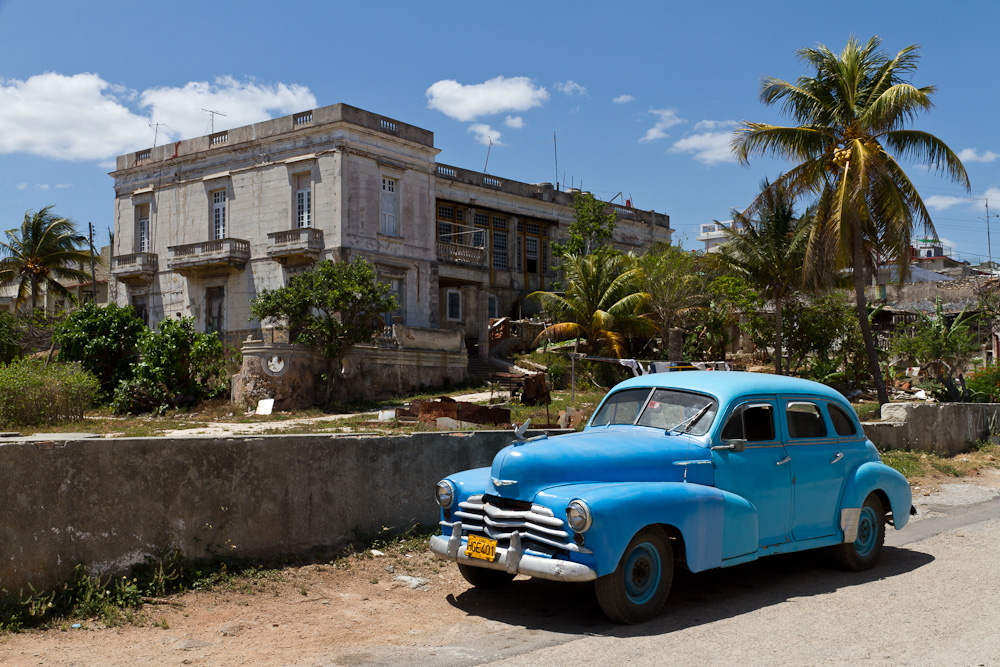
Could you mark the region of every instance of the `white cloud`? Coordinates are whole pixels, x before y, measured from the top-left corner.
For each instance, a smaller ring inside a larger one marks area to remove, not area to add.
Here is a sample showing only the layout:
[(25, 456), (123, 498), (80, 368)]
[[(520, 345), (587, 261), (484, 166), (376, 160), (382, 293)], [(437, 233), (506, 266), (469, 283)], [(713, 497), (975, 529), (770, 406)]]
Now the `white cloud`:
[(209, 133), (211, 119), (205, 109), (219, 112), (225, 116), (215, 115), (214, 131), (247, 125), (275, 116), (286, 115), (302, 110), (314, 108), (318, 103), (307, 87), (294, 84), (261, 85), (253, 81), (241, 82), (227, 76), (217, 78), (214, 83), (203, 82), (190, 82), (181, 88), (171, 87), (149, 89), (140, 94), (140, 108), (150, 108), (152, 121), (165, 123), (173, 132), (171, 139), (199, 136)]
[(623, 104), (635, 101), (635, 97), (629, 94), (624, 94), (613, 98), (612, 102), (616, 104)]
[(516, 77), (508, 78), (498, 76), (483, 83), (464, 85), (452, 80), (441, 80), (431, 85), (425, 93), (428, 100), (428, 107), (439, 111), (456, 120), (463, 121), (471, 121), (481, 116), (497, 114), (505, 112), (520, 112), (539, 106), (549, 98), (549, 93), (545, 88), (534, 85), (528, 77)]
[(658, 118), (653, 127), (649, 129), (643, 137), (638, 141), (646, 142), (669, 137), (665, 130), (675, 125), (686, 122), (678, 116), (676, 110), (671, 108), (663, 109), (651, 109), (648, 112)]
[(19, 190), (25, 190), (29, 187), (27, 183), (18, 183), (16, 187)]
[[(245, 125), (272, 117), (269, 112), (281, 115), (317, 106), (315, 98), (304, 86), (280, 84), (264, 85), (222, 77), (213, 82), (191, 82), (180, 88), (154, 88), (139, 93), (103, 80), (99, 75), (91, 73), (69, 75), (45, 73), (22, 80), (11, 79), (0, 81), (0, 154), (23, 153), (61, 160), (104, 160), (135, 149), (152, 145), (154, 132), (149, 125), (157, 121), (166, 125), (159, 129), (157, 143), (204, 135), (208, 130), (209, 120), (202, 108), (212, 109), (227, 115), (216, 117), (216, 130)], [(149, 116), (128, 108), (137, 101), (140, 110), (148, 110)]]
[(71, 188), (73, 184), (63, 183), (59, 183), (61, 184), (56, 184), (55, 187), (57, 189), (64, 189)]
[(983, 198), (987, 199), (989, 203), (996, 207), (996, 210), (1000, 210), (1000, 188), (993, 187), (987, 189), (983, 196)]
[(555, 89), (567, 95), (586, 95), (586, 88), (572, 80), (568, 80), (565, 82), (560, 82), (553, 85)]
[(922, 198), (926, 207), (935, 211), (944, 211), (955, 206), (969, 202), (969, 198), (956, 196), (942, 195), (933, 195)]
[(719, 129), (729, 127), (734, 127), (737, 123), (728, 120), (724, 121), (702, 120), (695, 124), (693, 129), (696, 132), (717, 130)]
[(677, 153), (691, 153), (697, 161), (710, 166), (726, 162), (736, 162), (731, 149), (732, 131), (720, 131), (718, 132), (707, 132), (690, 135), (679, 140), (671, 147), (670, 152)]
[(112, 156), (136, 145), (149, 145), (151, 138), (147, 119), (133, 113), (121, 101), (123, 91), (112, 86), (95, 74), (86, 73), (69, 76), (55, 73), (46, 73), (30, 77), (25, 81), (10, 79), (0, 82), (0, 153), (26, 153), (49, 158), (68, 160), (86, 160)]
[(477, 143), (485, 145), (489, 145), (491, 141), (493, 146), (502, 146), (501, 138), (502, 134), (496, 131), (487, 124), (471, 124), (467, 131), (471, 132), (475, 135)]
[(988, 150), (980, 154), (975, 148), (967, 148), (958, 152), (959, 159), (963, 162), (994, 162), (1000, 155), (1000, 153), (995, 153)]
[(522, 129), (524, 126), (524, 121), (522, 117), (518, 116), (507, 116), (504, 122), (505, 126), (509, 127), (513, 129)]

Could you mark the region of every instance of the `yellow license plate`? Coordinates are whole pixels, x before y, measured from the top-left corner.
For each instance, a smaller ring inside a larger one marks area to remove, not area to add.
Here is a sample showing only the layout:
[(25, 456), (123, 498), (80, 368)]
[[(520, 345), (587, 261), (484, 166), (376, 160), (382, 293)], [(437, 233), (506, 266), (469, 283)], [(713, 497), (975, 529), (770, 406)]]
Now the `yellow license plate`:
[(475, 535), (468, 535), (467, 547), (465, 552), (467, 556), (492, 562), (496, 556), (496, 551), (497, 541), (495, 540)]

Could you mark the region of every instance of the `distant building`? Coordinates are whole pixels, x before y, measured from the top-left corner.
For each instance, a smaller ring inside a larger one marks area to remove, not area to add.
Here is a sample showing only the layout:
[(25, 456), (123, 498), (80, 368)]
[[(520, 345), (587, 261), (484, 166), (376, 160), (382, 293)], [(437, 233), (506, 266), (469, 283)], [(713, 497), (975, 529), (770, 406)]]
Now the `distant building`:
[(705, 244), (704, 251), (708, 253), (721, 252), (721, 247), (728, 239), (725, 229), (733, 229), (738, 230), (742, 228), (742, 224), (729, 219), (728, 221), (715, 221), (701, 225), (701, 232), (695, 239)]
[[(261, 324), (250, 317), (249, 301), (263, 290), (284, 286), (291, 277), (323, 259), (346, 260), (362, 257), (370, 261), (400, 303), (396, 312), (385, 314), (385, 323), (425, 329), (461, 330), (470, 346), (486, 340), (490, 318), (531, 313), (526, 294), (553, 286), (552, 242), (564, 235), (573, 218), (573, 195), (545, 183), (531, 184), (437, 163), (433, 132), (344, 104), (338, 104), (118, 156), (115, 172), (115, 241), (112, 276), (123, 284), (116, 301), (133, 305), (150, 327), (167, 317), (192, 316), (202, 331), (217, 331), (228, 344), (261, 334)], [(613, 243), (623, 249), (641, 251), (653, 243), (671, 241), (668, 215), (608, 204), (619, 217)]]

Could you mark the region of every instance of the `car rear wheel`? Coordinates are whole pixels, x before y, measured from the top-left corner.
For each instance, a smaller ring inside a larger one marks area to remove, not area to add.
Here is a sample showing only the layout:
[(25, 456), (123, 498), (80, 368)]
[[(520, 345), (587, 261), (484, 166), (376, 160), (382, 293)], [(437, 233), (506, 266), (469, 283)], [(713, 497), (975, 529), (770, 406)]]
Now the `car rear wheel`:
[(615, 572), (599, 578), (595, 581), (595, 590), (598, 602), (603, 612), (614, 621), (630, 624), (643, 622), (657, 615), (663, 608), (672, 584), (674, 565), (673, 552), (666, 534), (660, 527), (650, 527), (639, 532), (628, 545)]
[(871, 494), (865, 501), (860, 513), (857, 536), (854, 542), (841, 544), (834, 548), (834, 553), (842, 568), (852, 571), (862, 571), (870, 569), (877, 563), (883, 547), (885, 535), (885, 511), (882, 503), (878, 496)]
[(477, 588), (485, 589), (489, 589), (501, 587), (511, 582), (515, 575), (502, 570), (496, 570), (484, 568), (458, 563), (458, 567), (460, 572), (467, 582)]

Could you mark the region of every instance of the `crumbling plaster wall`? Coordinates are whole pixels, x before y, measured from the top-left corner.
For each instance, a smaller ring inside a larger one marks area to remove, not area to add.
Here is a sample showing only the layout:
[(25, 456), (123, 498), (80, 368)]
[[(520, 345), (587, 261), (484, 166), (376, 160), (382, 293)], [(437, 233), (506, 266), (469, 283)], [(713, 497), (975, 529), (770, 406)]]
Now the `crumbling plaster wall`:
[(384, 526), (402, 530), (416, 522), (431, 526), (439, 519), (432, 488), (439, 479), (457, 470), (489, 465), (495, 453), (512, 441), (510, 431), (480, 431), (461, 434), (419, 433), (406, 436), (286, 435), (282, 436), (95, 439), (48, 443), (18, 441), (0, 446), (0, 468), (9, 482), (0, 486), (0, 588), (15, 595), (30, 584), (38, 589), (56, 584), (80, 562), (98, 574), (120, 572), (152, 555), (176, 546), (189, 558), (228, 556), (264, 558), (340, 546), (354, 539), (376, 536)]
[(969, 451), (971, 444), (990, 435), (990, 424), (993, 419), (1000, 426), (1000, 404), (964, 403), (889, 403), (881, 407), (881, 422), (868, 422), (863, 424), (866, 436), (878, 446), (885, 448), (927, 451), (951, 455)]

